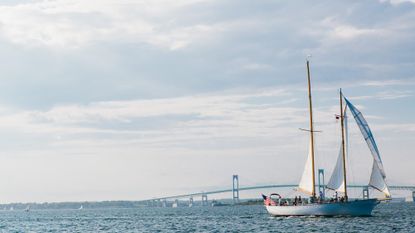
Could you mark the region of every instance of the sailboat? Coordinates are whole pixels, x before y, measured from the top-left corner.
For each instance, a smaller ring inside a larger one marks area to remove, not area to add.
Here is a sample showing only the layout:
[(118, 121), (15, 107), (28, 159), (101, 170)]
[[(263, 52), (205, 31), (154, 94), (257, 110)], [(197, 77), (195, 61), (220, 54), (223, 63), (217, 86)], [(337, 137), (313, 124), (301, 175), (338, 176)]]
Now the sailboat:
[[(307, 59), (308, 96), (309, 104), (310, 129), (305, 131), (310, 132), (310, 140), (308, 157), (301, 180), (299, 184), (298, 191), (308, 194), (310, 197), (307, 202), (302, 200), (290, 204), (287, 202), (281, 202), (281, 196), (278, 202), (274, 201), (269, 197), (263, 195), (266, 208), (269, 214), (273, 216), (335, 216), (339, 215), (352, 216), (370, 216), (376, 205), (380, 203), (380, 199), (374, 198), (369, 198), (350, 200), (348, 195), (347, 188), (346, 163), (348, 136), (347, 123), (347, 114), (348, 110), (351, 112), (371, 152), (373, 159), (372, 170), (368, 186), (383, 193), (386, 199), (391, 197), (390, 191), (386, 182), (386, 177), (383, 165), (377, 145), (367, 122), (360, 111), (345, 97), (340, 89), (339, 95), (340, 105), (340, 112), (341, 134), (341, 143), (339, 156), (331, 177), (329, 182), (326, 188), (336, 191), (336, 198), (331, 200), (325, 199), (325, 193), (320, 193), (318, 197), (316, 194), (315, 171), (314, 135), (313, 114), (311, 92), (311, 84), (309, 59)], [(337, 192), (342, 195), (340, 199), (337, 198)], [(344, 101), (346, 105), (343, 107)]]

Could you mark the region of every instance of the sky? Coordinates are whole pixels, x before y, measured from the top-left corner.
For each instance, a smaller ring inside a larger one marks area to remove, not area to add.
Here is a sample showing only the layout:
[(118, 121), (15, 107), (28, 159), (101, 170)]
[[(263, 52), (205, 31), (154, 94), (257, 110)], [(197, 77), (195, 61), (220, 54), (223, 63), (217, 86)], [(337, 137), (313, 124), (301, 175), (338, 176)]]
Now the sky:
[[(118, 200), (135, 200), (231, 187), (233, 174), (239, 174), (241, 186), (264, 184), (295, 184), (299, 182), (307, 155), (308, 135), (298, 128), (308, 128), (305, 58), (311, 53), (311, 70), (316, 128), (323, 132), (317, 134), (317, 167), (325, 169), (327, 177), (333, 168), (339, 148), (339, 125), (334, 116), (339, 113), (338, 98), (339, 88), (364, 114), (372, 129), (381, 154), (389, 184), (415, 185), (413, 142), (415, 138), (415, 0), (324, 1), (174, 0), (43, 0), (2, 0), (0, 6), (0, 202), (32, 202)], [(368, 182), (371, 165), (371, 156), (356, 126), (350, 128), (351, 143), (349, 160), (353, 183), (364, 184)]]

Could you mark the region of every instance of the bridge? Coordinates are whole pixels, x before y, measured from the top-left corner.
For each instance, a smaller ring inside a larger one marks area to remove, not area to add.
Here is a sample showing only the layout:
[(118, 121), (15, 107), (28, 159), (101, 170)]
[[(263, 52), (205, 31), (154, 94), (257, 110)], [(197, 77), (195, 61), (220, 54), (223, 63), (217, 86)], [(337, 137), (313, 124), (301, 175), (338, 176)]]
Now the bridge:
[[(299, 186), (296, 184), (279, 184), (261, 185), (240, 187), (238, 175), (233, 175), (233, 183), (232, 188), (228, 188), (208, 191), (204, 192), (197, 192), (185, 194), (176, 195), (159, 197), (138, 201), (144, 203), (161, 202), (165, 204), (168, 200), (174, 200), (174, 203), (178, 203), (179, 199), (189, 198), (189, 204), (193, 204), (193, 198), (197, 197), (201, 197), (202, 205), (207, 205), (208, 199), (208, 195), (227, 193), (232, 193), (232, 199), (234, 203), (239, 202), (239, 192), (243, 191), (252, 190), (266, 189), (277, 188), (295, 188)], [(390, 185), (389, 188), (391, 190), (395, 190), (412, 191), (412, 196), (415, 202), (415, 186), (395, 185)], [(360, 185), (352, 184), (347, 186), (349, 188), (362, 189), (364, 194), (364, 195), (368, 195), (368, 185)], [(326, 187), (324, 184), (324, 171), (322, 180), (319, 173), (319, 184), (315, 186), (324, 193)]]

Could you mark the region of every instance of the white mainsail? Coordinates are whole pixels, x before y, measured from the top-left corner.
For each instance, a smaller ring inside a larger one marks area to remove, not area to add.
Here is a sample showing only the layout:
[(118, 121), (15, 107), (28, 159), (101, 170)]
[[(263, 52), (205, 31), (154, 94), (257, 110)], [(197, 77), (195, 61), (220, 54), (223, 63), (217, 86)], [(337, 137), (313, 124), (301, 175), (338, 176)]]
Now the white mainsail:
[(310, 140), (309, 147), (309, 151), (307, 161), (304, 168), (303, 174), (301, 180), (299, 184), (299, 190), (305, 193), (312, 195), (313, 191), (313, 177), (312, 158), (312, 149), (311, 138)]
[(375, 141), (372, 133), (367, 122), (360, 111), (350, 102), (345, 98), (344, 98), (346, 102), (348, 107), (352, 113), (357, 124), (371, 152), (373, 159), (372, 173), (369, 184), (372, 187), (384, 193), (387, 197), (391, 197), (388, 187), (386, 183), (386, 177), (379, 151)]
[[(343, 168), (344, 170), (343, 162), (342, 147), (340, 146), (339, 154), (338, 157), (336, 165), (333, 171), (330, 179), (327, 185), (327, 188), (334, 190), (338, 192), (344, 192), (344, 175)], [(348, 153), (348, 133), (347, 112), (347, 106), (344, 111), (344, 121), (345, 141), (345, 148), (346, 156)]]

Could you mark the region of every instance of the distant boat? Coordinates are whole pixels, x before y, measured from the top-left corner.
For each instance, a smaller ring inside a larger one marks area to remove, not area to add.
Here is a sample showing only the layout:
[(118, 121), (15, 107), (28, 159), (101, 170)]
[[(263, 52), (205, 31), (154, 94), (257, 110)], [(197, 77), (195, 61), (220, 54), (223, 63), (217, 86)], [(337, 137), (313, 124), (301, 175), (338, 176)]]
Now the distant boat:
[(178, 207), (178, 203), (176, 202), (175, 201), (172, 205), (172, 208), (177, 208)]
[(82, 210), (83, 209), (83, 205), (81, 205), (78, 209), (78, 210)]
[(221, 202), (214, 200), (213, 200), (211, 204), (212, 207), (229, 206), (229, 204), (225, 204)]
[(25, 212), (29, 212), (30, 210), (30, 206), (28, 205), (24, 210)]
[[(357, 216), (367, 216), (371, 215), (372, 211), (381, 200), (375, 199), (363, 199), (349, 200), (347, 192), (346, 159), (348, 138), (346, 110), (350, 110), (371, 152), (373, 159), (373, 163), (369, 186), (383, 193), (387, 199), (391, 197), (389, 189), (385, 180), (386, 176), (377, 146), (368, 124), (359, 110), (347, 99), (343, 95), (340, 88), (340, 115), (335, 117), (340, 119), (341, 127), (341, 143), (339, 156), (327, 188), (336, 191), (336, 198), (328, 201), (321, 192), (318, 198), (316, 194), (314, 154), (314, 134), (313, 119), (309, 62), (307, 59), (308, 96), (309, 98), (310, 129), (304, 130), (310, 132), (310, 141), (309, 154), (298, 190), (312, 196), (306, 201), (299, 198), (292, 203), (285, 201), (281, 202), (282, 198), (277, 194), (280, 197), (278, 201), (264, 195), (263, 196), (268, 213), (274, 216), (312, 215), (317, 216), (334, 216), (338, 215)], [(337, 197), (337, 192), (343, 194), (339, 200)], [(343, 100), (346, 103), (343, 109)]]
[(14, 209), (14, 207), (12, 206), (8, 209), (11, 211), (15, 210)]

